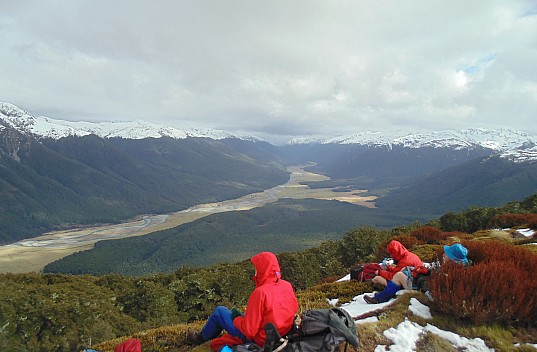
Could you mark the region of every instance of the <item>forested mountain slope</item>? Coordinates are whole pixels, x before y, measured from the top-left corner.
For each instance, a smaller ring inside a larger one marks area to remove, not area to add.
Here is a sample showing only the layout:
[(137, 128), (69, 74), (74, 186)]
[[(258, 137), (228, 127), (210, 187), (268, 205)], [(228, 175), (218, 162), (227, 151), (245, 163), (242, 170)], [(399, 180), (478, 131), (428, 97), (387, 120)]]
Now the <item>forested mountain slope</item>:
[(497, 206), (513, 200), (526, 197), (537, 192), (537, 163), (515, 163), (505, 158), (495, 157), (489, 157), (477, 158), (430, 175), (421, 178), (390, 192), (377, 200), (377, 205), (382, 208), (391, 209), (412, 209), (417, 212), (426, 212), (430, 214), (441, 214), (448, 211), (460, 210), (475, 206)]
[[(7, 128), (2, 131), (0, 143), (0, 196), (3, 201), (0, 211), (0, 242), (6, 243), (54, 229), (65, 228), (73, 225), (115, 222), (146, 213), (163, 213), (180, 210), (195, 204), (224, 200), (263, 190), (285, 182), (288, 178), (288, 173), (266, 149), (271, 147), (265, 142), (249, 142), (249, 154), (235, 150), (231, 141), (202, 138), (173, 139), (169, 138), (151, 138), (136, 140), (117, 138), (105, 139), (92, 135), (40, 141), (35, 138)], [(256, 155), (264, 160), (255, 160)]]

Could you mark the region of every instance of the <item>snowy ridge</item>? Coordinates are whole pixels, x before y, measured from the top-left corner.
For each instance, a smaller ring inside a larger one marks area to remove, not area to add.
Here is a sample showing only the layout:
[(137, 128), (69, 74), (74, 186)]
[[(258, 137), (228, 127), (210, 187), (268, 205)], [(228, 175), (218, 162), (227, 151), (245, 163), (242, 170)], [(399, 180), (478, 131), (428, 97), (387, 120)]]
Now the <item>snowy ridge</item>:
[[(509, 129), (490, 130), (478, 128), (462, 130), (449, 130), (434, 132), (411, 133), (407, 131), (399, 130), (387, 132), (376, 132), (366, 131), (349, 135), (326, 138), (294, 138), (287, 143), (292, 145), (303, 144), (351, 144), (364, 145), (372, 147), (386, 147), (390, 149), (396, 146), (411, 148), (440, 148), (463, 149), (486, 148), (497, 154), (514, 162), (537, 162), (537, 136)], [(139, 139), (168, 137), (178, 139), (193, 137), (208, 138), (218, 140), (229, 138), (234, 138), (256, 142), (263, 140), (252, 135), (240, 135), (220, 130), (208, 129), (179, 129), (142, 120), (92, 123), (94, 122), (75, 122), (59, 120), (41, 116), (37, 117), (11, 103), (0, 103), (0, 132), (6, 129), (4, 125), (10, 126), (27, 135), (33, 135), (38, 137), (58, 139), (70, 136), (83, 136), (93, 134), (103, 138), (114, 138)]]
[(386, 132), (365, 132), (337, 137), (313, 139), (307, 138), (298, 138), (291, 140), (289, 144), (351, 144), (364, 145), (372, 147), (386, 147), (391, 149), (394, 145), (409, 148), (443, 148), (460, 149), (487, 148), (503, 157), (515, 162), (522, 162), (537, 161), (537, 136), (518, 131), (507, 129), (491, 130), (477, 128), (462, 130), (448, 130), (435, 132), (413, 133), (407, 133), (402, 131)]
[(260, 141), (260, 139), (250, 135), (236, 135), (222, 130), (202, 129), (190, 129), (180, 130), (175, 128), (140, 120), (124, 122), (123, 121), (94, 123), (90, 122), (75, 122), (59, 120), (41, 116), (36, 117), (26, 111), (19, 108), (12, 104), (6, 103), (0, 103), (0, 121), (3, 121), (25, 134), (32, 134), (39, 137), (58, 139), (70, 136), (83, 136), (93, 134), (103, 138), (112, 138), (116, 137), (130, 139), (136, 139), (170, 137), (177, 139), (183, 139), (189, 137), (194, 137), (209, 138), (217, 140), (229, 138), (235, 138), (253, 141)]

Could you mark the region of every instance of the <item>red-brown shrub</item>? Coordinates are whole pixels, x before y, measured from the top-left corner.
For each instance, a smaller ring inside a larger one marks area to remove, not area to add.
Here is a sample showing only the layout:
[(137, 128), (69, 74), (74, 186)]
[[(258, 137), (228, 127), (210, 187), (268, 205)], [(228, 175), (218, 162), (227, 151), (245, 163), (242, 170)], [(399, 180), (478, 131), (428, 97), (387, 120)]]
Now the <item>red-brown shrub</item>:
[(494, 217), (490, 220), (490, 227), (503, 228), (510, 228), (518, 226), (527, 225), (530, 227), (537, 225), (537, 214), (516, 214), (508, 213), (506, 214), (501, 214)]
[(532, 217), (529, 221), (528, 219), (528, 227), (534, 230), (537, 230), (537, 216), (533, 218)]
[(537, 267), (537, 256), (526, 249), (496, 241), (475, 241), (462, 244), (470, 250), (468, 257), (474, 261), (474, 266), (466, 267), (450, 262), (443, 264), (439, 272), (432, 274), (429, 282), (432, 295), (435, 299), (435, 306), (444, 313), (461, 318), (466, 318), (476, 323), (490, 322), (494, 321), (535, 325), (537, 313), (537, 282), (534, 272)]
[(434, 227), (428, 226), (424, 227), (422, 227), (412, 231), (410, 235), (415, 237), (419, 240), (425, 242), (423, 243), (432, 244), (437, 244), (442, 240), (446, 238), (442, 236), (442, 232), (438, 229)]

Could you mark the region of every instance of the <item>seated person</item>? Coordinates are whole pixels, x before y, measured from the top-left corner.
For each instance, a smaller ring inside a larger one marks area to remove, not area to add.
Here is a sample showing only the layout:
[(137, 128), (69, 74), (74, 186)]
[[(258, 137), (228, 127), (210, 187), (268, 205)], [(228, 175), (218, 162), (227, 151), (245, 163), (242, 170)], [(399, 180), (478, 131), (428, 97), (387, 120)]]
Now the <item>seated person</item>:
[[(388, 283), (385, 289), (381, 292), (377, 293), (373, 296), (364, 296), (365, 301), (370, 304), (374, 304), (386, 302), (395, 296), (396, 292), (402, 289), (412, 290), (414, 287), (411, 275), (413, 274), (401, 271), (394, 274), (393, 278)], [(458, 243), (449, 246), (447, 245), (444, 246), (443, 263), (450, 261), (466, 266), (471, 265), (471, 261), (467, 257), (468, 251), (465, 247)]]
[(394, 260), (396, 264), (395, 266), (387, 266), (385, 270), (379, 270), (376, 272), (376, 276), (372, 279), (373, 283), (383, 286), (387, 286), (394, 275), (402, 270), (408, 266), (416, 267), (424, 265), (419, 257), (415, 254), (411, 252), (399, 242), (393, 239), (387, 246), (387, 250), (388, 252)]
[[(209, 340), (213, 340), (210, 347), (214, 352), (225, 346), (232, 346), (252, 342), (260, 346), (264, 346), (266, 337), (264, 327), (266, 323), (270, 322), (274, 324), (281, 336), (286, 335), (294, 325), (294, 320), (298, 310), (298, 303), (292, 287), (290, 283), (281, 279), (280, 267), (275, 255), (270, 252), (262, 252), (250, 258), (256, 270), (255, 276), (253, 277), (256, 287), (249, 298), (246, 310), (243, 316), (235, 307), (232, 311), (222, 305), (216, 308), (200, 332), (189, 332), (187, 336), (187, 342), (191, 344), (200, 344)], [(217, 338), (223, 330), (227, 330), (227, 334)]]

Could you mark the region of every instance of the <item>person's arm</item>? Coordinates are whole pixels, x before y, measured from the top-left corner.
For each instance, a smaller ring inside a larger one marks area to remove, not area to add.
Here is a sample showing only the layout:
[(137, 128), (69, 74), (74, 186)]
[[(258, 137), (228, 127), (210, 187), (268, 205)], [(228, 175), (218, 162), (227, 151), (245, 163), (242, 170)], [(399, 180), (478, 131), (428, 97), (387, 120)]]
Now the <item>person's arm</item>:
[(394, 267), (389, 266), (385, 269), (387, 270), (378, 270), (378, 271), (377, 275), (382, 277), (386, 279), (387, 280), (391, 280), (396, 272), (393, 271)]
[(264, 296), (261, 294), (260, 290), (254, 290), (249, 299), (247, 306), (246, 311), (244, 316), (240, 316), (234, 319), (233, 323), (235, 327), (241, 331), (249, 340), (253, 340), (253, 339), (257, 334), (260, 329), (263, 329), (262, 325), (263, 319)]

